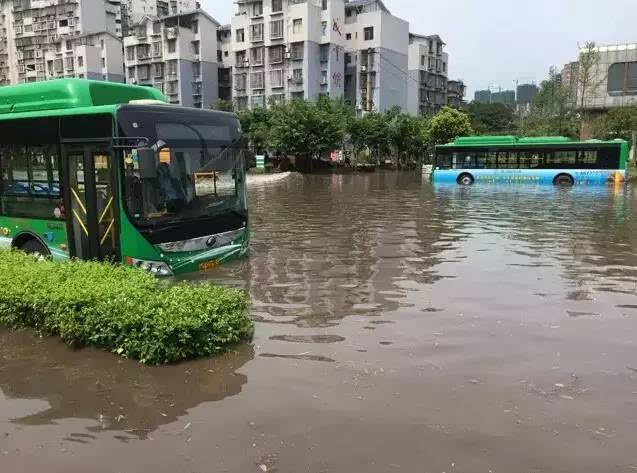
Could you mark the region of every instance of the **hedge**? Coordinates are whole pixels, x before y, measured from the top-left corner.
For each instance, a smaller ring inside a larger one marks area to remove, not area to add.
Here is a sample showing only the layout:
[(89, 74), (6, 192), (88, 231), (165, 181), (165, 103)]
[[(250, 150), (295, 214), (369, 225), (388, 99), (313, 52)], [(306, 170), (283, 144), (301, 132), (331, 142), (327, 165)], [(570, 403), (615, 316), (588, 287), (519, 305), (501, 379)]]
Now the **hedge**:
[(91, 346), (109, 349), (120, 355), (150, 364), (171, 363), (192, 358), (207, 356), (224, 351), (231, 345), (250, 338), (253, 331), (253, 325), (248, 315), (246, 297), (242, 291), (205, 284), (168, 283), (140, 270), (121, 265), (86, 261), (55, 262), (48, 260), (42, 261), (18, 251), (1, 250), (0, 255), (0, 324), (13, 328), (33, 327), (41, 334), (60, 336), (66, 344), (76, 347)]

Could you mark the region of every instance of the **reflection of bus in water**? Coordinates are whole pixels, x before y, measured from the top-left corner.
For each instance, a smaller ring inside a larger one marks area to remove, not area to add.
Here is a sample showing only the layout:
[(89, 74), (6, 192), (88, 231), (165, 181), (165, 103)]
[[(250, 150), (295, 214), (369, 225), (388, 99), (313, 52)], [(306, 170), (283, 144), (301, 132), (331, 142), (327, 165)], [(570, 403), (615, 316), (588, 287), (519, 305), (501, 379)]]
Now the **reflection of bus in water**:
[(63, 79), (0, 88), (0, 246), (13, 247), (62, 259), (71, 257), (120, 261), (161, 276), (210, 269), (247, 253), (249, 238), (241, 127), (234, 114), (167, 105), (163, 95), (153, 88), (84, 80)]
[(562, 185), (619, 183), (624, 181), (628, 154), (628, 144), (625, 140), (602, 141), (596, 140), (576, 141), (563, 137), (520, 138), (513, 136), (458, 137), (454, 142), (436, 147), (436, 156), (433, 175), (433, 182), (469, 185), (480, 182), (501, 183), (536, 183)]

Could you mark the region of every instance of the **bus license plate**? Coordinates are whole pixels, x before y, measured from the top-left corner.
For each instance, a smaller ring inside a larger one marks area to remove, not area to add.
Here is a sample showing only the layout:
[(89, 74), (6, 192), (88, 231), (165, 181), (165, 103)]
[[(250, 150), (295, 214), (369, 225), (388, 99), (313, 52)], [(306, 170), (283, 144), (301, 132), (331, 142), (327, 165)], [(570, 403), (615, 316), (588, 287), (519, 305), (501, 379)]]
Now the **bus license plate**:
[(217, 268), (219, 265), (218, 261), (214, 260), (210, 260), (199, 264), (199, 271), (209, 271)]

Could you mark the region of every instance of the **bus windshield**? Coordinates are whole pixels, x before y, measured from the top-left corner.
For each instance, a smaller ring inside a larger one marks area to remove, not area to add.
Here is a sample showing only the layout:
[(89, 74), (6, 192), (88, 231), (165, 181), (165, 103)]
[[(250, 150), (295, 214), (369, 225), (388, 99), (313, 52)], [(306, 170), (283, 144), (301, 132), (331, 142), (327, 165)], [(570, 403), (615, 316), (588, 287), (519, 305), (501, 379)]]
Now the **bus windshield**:
[(122, 137), (133, 141), (137, 138), (144, 138), (143, 147), (152, 148), (155, 154), (155, 169), (150, 177), (141, 173), (137, 147), (127, 148), (124, 153), (125, 201), (128, 213), (136, 225), (144, 227), (163, 225), (229, 214), (241, 219), (246, 218), (246, 206), (244, 188), (244, 167), (241, 149), (241, 133), (237, 119), (231, 115), (212, 112), (157, 106), (150, 110), (131, 107), (123, 107), (117, 115)]

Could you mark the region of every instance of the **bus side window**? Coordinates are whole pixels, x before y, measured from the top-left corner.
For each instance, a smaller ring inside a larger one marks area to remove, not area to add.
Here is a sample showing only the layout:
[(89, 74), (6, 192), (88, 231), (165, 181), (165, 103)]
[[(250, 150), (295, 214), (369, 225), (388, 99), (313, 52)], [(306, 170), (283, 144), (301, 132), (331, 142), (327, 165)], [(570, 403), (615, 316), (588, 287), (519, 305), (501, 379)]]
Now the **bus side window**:
[(579, 155), (579, 163), (581, 167), (588, 168), (598, 168), (598, 150), (582, 150), (578, 153)]

